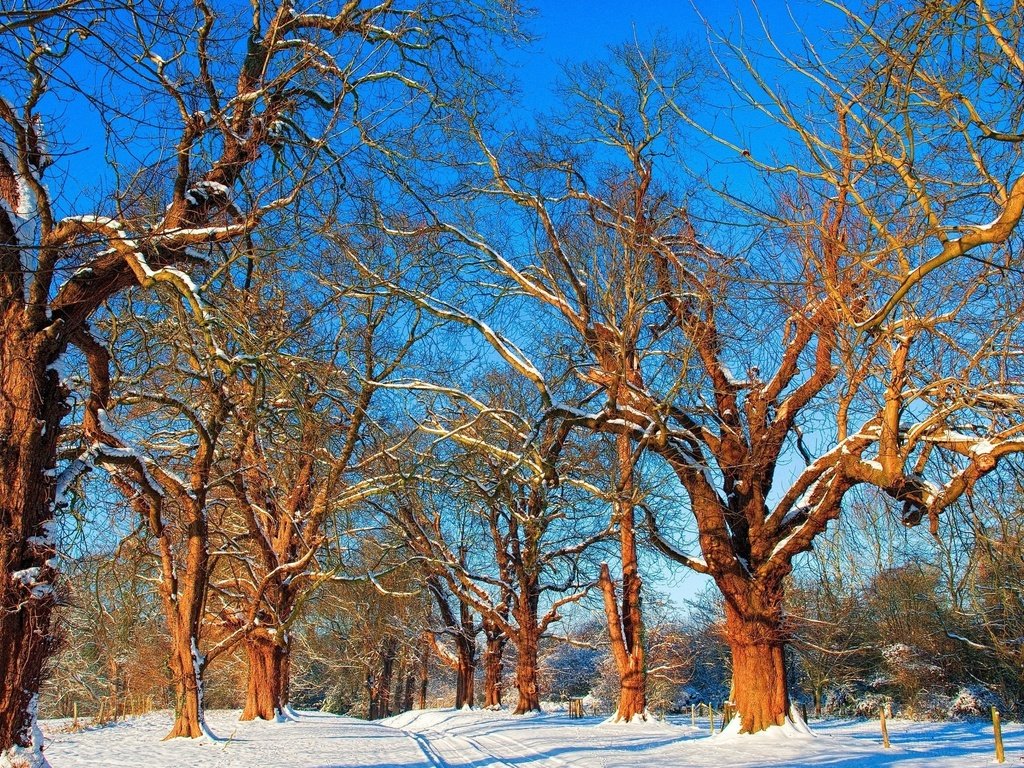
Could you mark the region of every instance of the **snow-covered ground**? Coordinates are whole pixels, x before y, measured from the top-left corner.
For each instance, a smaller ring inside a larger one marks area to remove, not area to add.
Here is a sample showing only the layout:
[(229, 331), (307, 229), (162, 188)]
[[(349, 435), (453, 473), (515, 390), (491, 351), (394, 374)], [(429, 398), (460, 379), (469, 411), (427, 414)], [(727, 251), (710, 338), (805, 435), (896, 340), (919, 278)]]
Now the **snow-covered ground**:
[[(572, 721), (560, 713), (515, 717), (503, 712), (457, 711), (448, 709), (412, 712), (374, 723), (317, 713), (300, 713), (298, 721), (282, 723), (239, 723), (238, 712), (211, 712), (208, 719), (220, 741), (160, 740), (172, 724), (168, 713), (155, 713), (110, 726), (69, 732), (66, 721), (42, 723), (47, 737), (47, 755), (53, 768), (189, 766), (219, 768), (262, 766), (288, 768), (634, 768), (640, 766), (688, 768), (775, 766), (828, 766), (832, 768), (973, 768), (994, 763), (991, 725), (979, 722), (927, 723), (893, 720), (888, 723), (892, 749), (882, 749), (877, 722), (844, 720), (818, 723), (812, 737), (769, 733), (754, 737), (725, 734), (708, 737), (706, 727), (693, 728), (688, 722), (605, 725), (598, 717)], [(1006, 765), (1024, 764), (1024, 725), (1005, 724)]]

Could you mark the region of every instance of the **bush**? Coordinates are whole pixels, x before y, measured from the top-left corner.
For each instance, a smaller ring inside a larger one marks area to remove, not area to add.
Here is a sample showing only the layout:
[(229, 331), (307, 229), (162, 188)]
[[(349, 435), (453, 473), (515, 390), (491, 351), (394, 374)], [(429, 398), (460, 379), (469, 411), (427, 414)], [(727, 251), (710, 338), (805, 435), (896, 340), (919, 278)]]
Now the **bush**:
[(948, 706), (946, 716), (952, 719), (965, 719), (981, 717), (988, 717), (991, 707), (1000, 705), (999, 699), (995, 694), (984, 686), (975, 685), (961, 687)]

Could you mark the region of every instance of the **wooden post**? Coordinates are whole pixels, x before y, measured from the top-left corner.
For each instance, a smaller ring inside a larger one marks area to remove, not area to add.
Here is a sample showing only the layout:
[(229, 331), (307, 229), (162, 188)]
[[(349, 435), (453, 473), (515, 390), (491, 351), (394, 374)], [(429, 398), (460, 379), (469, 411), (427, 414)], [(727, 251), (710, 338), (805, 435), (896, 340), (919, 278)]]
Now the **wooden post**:
[(808, 721), (808, 713), (806, 703), (802, 701), (801, 706), (801, 711), (802, 717), (805, 723), (809, 722)]
[(707, 704), (708, 710), (709, 722), (710, 734), (714, 736), (715, 730), (715, 714), (712, 706), (709, 704)]
[(880, 709), (880, 724), (884, 749), (885, 748), (889, 748), (890, 744), (886, 721), (885, 705), (883, 704)]
[(696, 728), (696, 705), (691, 703), (691, 723), (692, 727)]
[(76, 700), (73, 704), (73, 722), (72, 726), (74, 730), (78, 730), (79, 726), (78, 715), (78, 704)]
[(1005, 757), (1001, 729), (1001, 723), (1000, 714), (994, 705), (991, 709), (994, 733), (995, 747), (996, 763), (1005, 763)]

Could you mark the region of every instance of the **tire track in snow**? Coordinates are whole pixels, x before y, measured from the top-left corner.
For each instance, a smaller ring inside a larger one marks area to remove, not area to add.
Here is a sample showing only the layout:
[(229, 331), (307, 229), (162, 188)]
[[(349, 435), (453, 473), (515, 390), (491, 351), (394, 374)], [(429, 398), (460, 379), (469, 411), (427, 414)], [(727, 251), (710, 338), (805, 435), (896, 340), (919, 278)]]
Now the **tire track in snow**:
[(485, 739), (491, 740), (511, 746), (520, 752), (514, 757), (523, 757), (538, 758), (544, 762), (538, 763), (546, 768), (573, 768), (573, 764), (564, 759), (541, 751), (518, 740), (501, 733), (497, 733), (491, 732), (486, 735)]
[[(401, 729), (402, 733), (412, 739), (433, 768), (456, 768), (443, 755), (440, 746), (447, 743), (454, 747), (447, 750), (450, 758), (453, 750), (458, 761), (458, 768), (519, 768), (514, 764), (509, 762), (491, 752), (472, 738), (450, 734), (440, 734), (430, 731), (418, 732)], [(471, 755), (467, 755), (463, 746), (468, 747), (480, 757), (475, 758)]]
[(435, 768), (451, 768), (447, 762), (436, 751), (428, 738), (419, 733), (402, 729), (401, 732), (416, 743), (418, 748), (430, 764)]

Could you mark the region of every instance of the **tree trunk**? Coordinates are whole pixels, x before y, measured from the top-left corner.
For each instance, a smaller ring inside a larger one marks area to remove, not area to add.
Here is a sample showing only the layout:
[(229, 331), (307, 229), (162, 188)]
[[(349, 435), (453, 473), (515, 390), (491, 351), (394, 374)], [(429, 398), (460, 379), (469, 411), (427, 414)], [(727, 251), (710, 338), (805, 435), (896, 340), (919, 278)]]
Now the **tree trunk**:
[(402, 712), (407, 712), (413, 709), (414, 699), (414, 693), (416, 684), (415, 676), (411, 673), (406, 676), (404, 695), (402, 701)]
[(424, 642), (421, 650), (419, 662), (419, 681), (418, 704), (417, 709), (422, 710), (426, 709), (427, 697), (429, 682), (429, 667), (430, 649), (428, 643)]
[(281, 712), (289, 715), (293, 714), (290, 707), (290, 670), (291, 672), (290, 638), (287, 630), (282, 629), (278, 631), (283, 633), (283, 642), (279, 646), (280, 660), (278, 670), (279, 678), (278, 687)]
[(633, 459), (630, 441), (628, 435), (618, 435), (616, 444), (619, 473), (616, 522), (619, 530), (622, 567), (622, 587), (621, 604), (617, 604), (615, 590), (607, 564), (602, 564), (599, 581), (602, 592), (613, 657), (620, 679), (619, 703), (613, 720), (629, 722), (635, 718), (646, 719), (646, 660), (641, 602), (641, 579), (639, 573), (634, 524), (633, 479)]
[(386, 637), (382, 650), (381, 669), (376, 694), (376, 719), (390, 716), (390, 700), (392, 679), (394, 672), (394, 664), (397, 653), (397, 640), (392, 637)]
[(161, 552), (162, 579), (160, 589), (172, 643), (170, 665), (176, 690), (176, 717), (174, 725), (164, 740), (179, 737), (197, 738), (210, 733), (205, 723), (202, 678), (205, 668), (205, 658), (199, 653), (199, 642), (209, 574), (208, 527), (205, 512), (205, 498), (194, 497), (191, 509), (181, 511), (187, 524), (188, 536), (184, 569), (179, 572), (175, 565), (175, 554), (168, 530), (161, 525), (155, 532)]
[(486, 640), (486, 645), (484, 657), (484, 672), (485, 696), (484, 707), (488, 709), (500, 709), (502, 705), (502, 693), (501, 682), (503, 670), (503, 653), (507, 639), (503, 632), (493, 626), (485, 626)]
[(248, 661), (246, 704), (240, 719), (246, 721), (256, 719), (275, 720), (284, 715), (284, 703), (281, 686), (283, 681), (283, 669), (286, 653), (266, 632), (253, 632), (246, 640), (246, 649)]
[(176, 696), (175, 721), (171, 730), (164, 738), (164, 740), (180, 737), (199, 738), (208, 732), (205, 722), (202, 693), (202, 660), (199, 656), (195, 636), (185, 632), (177, 632), (172, 638), (173, 644), (170, 665), (175, 682)]
[(45, 765), (35, 723), (37, 701), (45, 663), (58, 644), (51, 630), (51, 613), (55, 600), (52, 585), (57, 574), (49, 564), (55, 555), (49, 532), (55, 501), (55, 479), (47, 472), (56, 465), (56, 441), (66, 407), (57, 372), (47, 367), (58, 354), (42, 333), (32, 333), (26, 328), (25, 311), (21, 302), (13, 302), (0, 319), (0, 676), (0, 759), (22, 760), (31, 765)]
[(394, 686), (392, 702), (390, 709), (390, 714), (398, 714), (405, 711), (402, 707), (404, 699), (404, 683), (407, 677), (404, 662), (398, 669), (396, 676), (395, 674), (396, 683)]
[(538, 683), (538, 656), (539, 634), (535, 623), (524, 626), (521, 622), (517, 641), (516, 681), (518, 692), (518, 701), (514, 714), (524, 714), (529, 712), (540, 711), (540, 699)]
[(456, 636), (457, 662), (457, 675), (455, 709), (461, 709), (466, 706), (473, 707), (475, 694), (476, 650), (475, 638), (461, 634)]
[(726, 638), (731, 650), (733, 670), (734, 701), (741, 724), (741, 733), (756, 733), (776, 725), (782, 725), (788, 717), (789, 700), (785, 662), (785, 635), (782, 610), (783, 589), (781, 584), (771, 585), (748, 583), (747, 588), (731, 595), (724, 589), (726, 612)]

